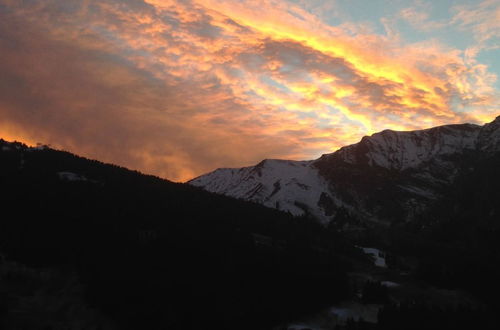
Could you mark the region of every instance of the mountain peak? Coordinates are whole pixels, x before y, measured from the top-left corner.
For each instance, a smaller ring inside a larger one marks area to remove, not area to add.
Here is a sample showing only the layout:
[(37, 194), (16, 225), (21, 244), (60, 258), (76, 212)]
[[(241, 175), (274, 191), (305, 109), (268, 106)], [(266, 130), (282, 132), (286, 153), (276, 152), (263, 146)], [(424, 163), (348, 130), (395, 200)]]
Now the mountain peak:
[(458, 125), (447, 125), (420, 130), (410, 131), (404, 131), (384, 130), (362, 138), (359, 143), (344, 147), (322, 159), (335, 158), (349, 164), (365, 164), (369, 166), (376, 166), (391, 169), (404, 170), (410, 168), (414, 168), (434, 157), (461, 152), (466, 149), (474, 149), (477, 137), (481, 129), (481, 126), (470, 124), (462, 124)]
[(500, 115), (492, 122), (483, 126), (472, 124), (460, 124), (446, 125), (415, 131), (396, 131), (388, 129), (362, 138), (360, 142), (342, 148), (333, 153), (322, 155), (319, 159), (312, 161), (298, 161), (267, 159), (254, 166), (237, 169), (221, 169), (192, 180), (189, 183), (207, 190), (259, 203), (282, 210), (288, 211), (295, 215), (311, 214), (326, 223), (333, 217), (340, 208), (349, 210), (360, 218), (369, 221), (377, 221), (408, 220), (420, 212), (414, 205), (424, 208), (437, 200), (449, 187), (460, 174), (461, 169), (470, 167), (469, 160), (483, 158), (500, 151)]
[(500, 151), (500, 116), (497, 116), (493, 121), (483, 126), (477, 142), (478, 148), (485, 152), (491, 153)]

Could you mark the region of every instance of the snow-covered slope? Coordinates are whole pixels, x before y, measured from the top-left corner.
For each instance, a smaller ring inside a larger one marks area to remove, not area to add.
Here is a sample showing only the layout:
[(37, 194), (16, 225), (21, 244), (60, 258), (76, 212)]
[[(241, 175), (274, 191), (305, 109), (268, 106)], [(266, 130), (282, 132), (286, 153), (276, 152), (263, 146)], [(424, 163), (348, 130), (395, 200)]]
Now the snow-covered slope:
[(370, 166), (376, 166), (383, 167), (388, 169), (403, 170), (417, 167), (424, 163), (432, 160), (436, 157), (441, 157), (458, 153), (462, 153), (465, 149), (475, 149), (477, 138), (481, 130), (481, 126), (469, 124), (462, 125), (449, 125), (423, 130), (403, 132), (399, 131), (386, 130), (376, 133), (369, 137), (364, 137), (360, 143), (345, 147), (326, 157), (339, 157), (347, 163), (365, 163)]
[(361, 220), (378, 222), (409, 221), (416, 217), (430, 205), (444, 195), (458, 175), (462, 174), (478, 159), (500, 152), (500, 116), (492, 122), (483, 126), (470, 124), (448, 125), (417, 131), (401, 132), (386, 130), (363, 138), (359, 143), (344, 147), (333, 153), (324, 155), (313, 161), (265, 160), (255, 166), (236, 169), (220, 169), (192, 180), (188, 183), (210, 191), (260, 203), (299, 215), (308, 212), (322, 221), (327, 222), (334, 218), (340, 209), (347, 210)]
[(313, 166), (311, 161), (270, 160), (264, 160), (255, 166), (236, 169), (224, 168), (191, 180), (190, 184), (202, 187), (208, 191), (220, 193), (239, 198), (260, 203), (267, 206), (290, 212), (295, 215), (300, 215), (307, 211), (321, 219), (326, 211), (317, 203), (330, 194), (327, 182), (319, 175), (318, 170)]

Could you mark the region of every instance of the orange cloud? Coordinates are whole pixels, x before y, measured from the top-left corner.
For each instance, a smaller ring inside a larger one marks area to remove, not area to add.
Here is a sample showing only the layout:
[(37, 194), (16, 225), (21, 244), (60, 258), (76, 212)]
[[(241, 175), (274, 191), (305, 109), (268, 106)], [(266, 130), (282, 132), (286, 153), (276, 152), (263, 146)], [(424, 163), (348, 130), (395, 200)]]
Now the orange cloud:
[(326, 25), (317, 16), (283, 0), (240, 1), (218, 0), (173, 1), (169, 0), (37, 1), (28, 2), (0, 0), (0, 52), (0, 70), (4, 76), (0, 82), (0, 133), (15, 135), (27, 140), (46, 143), (91, 157), (120, 164), (175, 180), (185, 180), (218, 167), (250, 165), (264, 158), (312, 158), (358, 140), (363, 135), (386, 128), (412, 129), (459, 121), (487, 121), (496, 115), (498, 103), (492, 83), (495, 78), (481, 63), (464, 60), (460, 51), (446, 48), (434, 42), (409, 45), (397, 40), (367, 32), (353, 34), (352, 30)]

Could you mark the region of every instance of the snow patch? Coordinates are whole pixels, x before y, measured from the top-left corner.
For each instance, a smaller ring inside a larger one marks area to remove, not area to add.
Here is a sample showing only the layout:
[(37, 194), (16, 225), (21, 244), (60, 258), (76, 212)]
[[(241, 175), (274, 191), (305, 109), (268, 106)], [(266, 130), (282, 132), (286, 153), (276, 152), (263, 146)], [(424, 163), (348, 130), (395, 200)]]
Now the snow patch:
[(385, 259), (385, 255), (381, 250), (374, 248), (369, 248), (361, 247), (364, 253), (369, 255), (373, 257), (375, 266), (385, 268), (387, 267)]
[(462, 125), (451, 125), (422, 130), (410, 131), (398, 131), (386, 130), (376, 133), (369, 137), (364, 137), (360, 143), (341, 148), (338, 152), (327, 156), (338, 154), (345, 162), (354, 164), (359, 161), (356, 155), (358, 150), (362, 147), (368, 149), (365, 153), (367, 163), (371, 166), (377, 166), (389, 169), (404, 170), (411, 168), (416, 168), (424, 163), (439, 157), (462, 152), (467, 149), (474, 149), (481, 130), (480, 126), (468, 124)]
[(405, 186), (401, 185), (398, 185), (399, 189), (400, 187), (401, 189), (419, 196), (424, 197), (428, 199), (433, 200), (437, 199), (437, 195), (431, 191), (419, 187), (413, 186), (408, 186), (410, 185)]
[(38, 145), (34, 147), (30, 147), (26, 150), (29, 151), (37, 151), (48, 150), (49, 148), (49, 146), (40, 144), (36, 144)]
[(327, 222), (328, 218), (318, 204), (322, 193), (327, 194), (330, 198), (334, 199), (329, 193), (328, 185), (319, 174), (317, 169), (311, 166), (312, 161), (294, 161), (269, 159), (263, 161), (255, 166), (238, 169), (220, 169), (192, 180), (189, 183), (209, 191), (218, 193), (263, 204), (267, 206), (289, 212), (296, 216), (302, 215), (307, 211), (318, 218)]
[(382, 280), (381, 285), (385, 286), (389, 288), (393, 288), (401, 286), (400, 285), (400, 284), (395, 282), (389, 281), (383, 281)]
[(84, 176), (83, 175), (65, 171), (66, 172), (58, 172), (57, 174), (60, 180), (67, 181), (88, 181), (88, 179)]

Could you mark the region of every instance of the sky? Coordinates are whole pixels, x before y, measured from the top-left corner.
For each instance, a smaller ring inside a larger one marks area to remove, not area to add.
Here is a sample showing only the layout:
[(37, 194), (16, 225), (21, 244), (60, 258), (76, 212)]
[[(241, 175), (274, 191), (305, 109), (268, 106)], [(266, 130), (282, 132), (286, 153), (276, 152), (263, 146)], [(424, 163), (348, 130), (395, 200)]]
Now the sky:
[(175, 181), (184, 181), (220, 167), (238, 167), (252, 165), (265, 158), (314, 159), (383, 129), (410, 130), (463, 122), (484, 124), (500, 114), (500, 0), (427, 1), (423, 0), (187, 0), (0, 0), (0, 138), (33, 144), (41, 143), (87, 157), (124, 166)]

